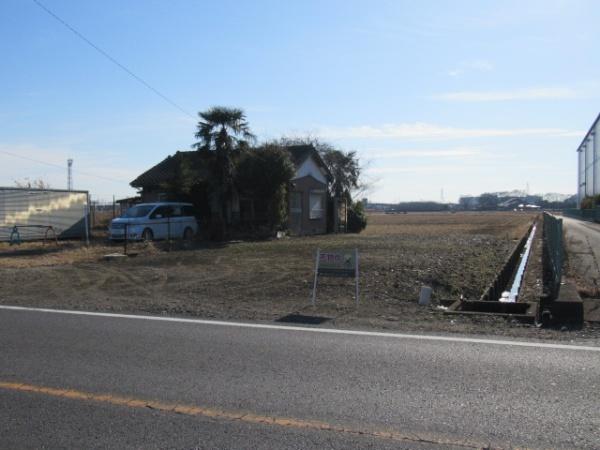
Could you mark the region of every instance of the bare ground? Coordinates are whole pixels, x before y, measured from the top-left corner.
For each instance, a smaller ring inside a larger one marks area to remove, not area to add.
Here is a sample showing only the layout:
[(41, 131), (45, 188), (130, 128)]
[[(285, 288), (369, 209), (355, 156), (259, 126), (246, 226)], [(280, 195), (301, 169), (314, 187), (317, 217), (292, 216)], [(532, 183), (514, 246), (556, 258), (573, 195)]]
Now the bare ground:
[[(123, 312), (180, 315), (235, 320), (275, 321), (291, 313), (327, 317), (330, 326), (411, 331), (475, 333), (561, 339), (585, 339), (600, 335), (600, 329), (587, 327), (581, 330), (561, 333), (554, 330), (542, 330), (510, 320), (492, 317), (447, 316), (436, 308), (439, 301), (456, 299), (460, 297), (478, 298), (506, 258), (516, 240), (524, 234), (533, 216), (520, 213), (476, 213), (447, 214), (370, 215), (368, 228), (359, 235), (333, 235), (254, 242), (229, 243), (218, 246), (197, 244), (190, 248), (178, 248), (166, 253), (164, 243), (146, 246), (136, 245), (137, 256), (107, 262), (102, 255), (120, 250), (119, 246), (106, 244), (99, 238), (87, 249), (77, 242), (61, 242), (59, 246), (30, 243), (18, 247), (0, 246), (0, 304)], [(327, 278), (320, 281), (316, 308), (310, 305), (315, 250), (358, 247), (361, 260), (361, 302), (358, 309), (354, 308), (353, 287), (350, 280)], [(420, 287), (425, 284), (434, 288), (434, 305), (420, 308), (416, 303)]]

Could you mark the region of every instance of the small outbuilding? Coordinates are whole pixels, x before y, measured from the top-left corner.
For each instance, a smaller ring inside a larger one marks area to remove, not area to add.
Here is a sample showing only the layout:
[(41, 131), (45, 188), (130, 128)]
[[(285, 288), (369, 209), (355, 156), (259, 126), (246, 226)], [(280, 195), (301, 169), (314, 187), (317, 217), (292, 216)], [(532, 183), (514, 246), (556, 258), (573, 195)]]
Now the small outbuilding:
[[(46, 236), (62, 238), (84, 238), (86, 235), (88, 219), (88, 192), (51, 189), (17, 188), (12, 187), (0, 187), (0, 241), (9, 241), (12, 235), (14, 240), (16, 231), (20, 240), (44, 239)], [(47, 233), (51, 227), (50, 234)]]

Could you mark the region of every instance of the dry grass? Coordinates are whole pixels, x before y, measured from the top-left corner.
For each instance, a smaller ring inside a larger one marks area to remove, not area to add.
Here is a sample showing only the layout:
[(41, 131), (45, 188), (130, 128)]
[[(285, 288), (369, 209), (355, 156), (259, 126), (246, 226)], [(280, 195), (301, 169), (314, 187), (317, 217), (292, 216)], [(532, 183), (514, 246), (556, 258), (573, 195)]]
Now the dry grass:
[[(89, 307), (96, 305), (98, 298), (112, 298), (109, 307), (219, 315), (224, 310), (246, 310), (245, 314), (269, 316), (304, 307), (311, 292), (315, 249), (359, 248), (361, 262), (361, 299), (368, 305), (397, 313), (399, 304), (412, 305), (422, 285), (432, 285), (436, 299), (454, 299), (462, 295), (471, 298), (478, 297), (500, 267), (514, 243), (511, 237), (521, 237), (532, 219), (531, 215), (498, 213), (494, 214), (419, 214), (371, 216), (369, 225), (363, 234), (330, 235), (255, 242), (230, 243), (220, 246), (199, 247), (194, 250), (165, 252), (164, 244), (136, 246), (137, 257), (118, 262), (105, 262), (102, 256), (122, 249), (96, 240), (88, 249), (77, 242), (61, 242), (57, 247), (53, 244), (28, 243), (18, 247), (3, 246), (0, 250), (0, 266), (6, 269), (3, 280), (20, 286), (17, 295), (29, 299), (37, 297), (39, 292), (57, 291), (65, 302), (75, 296)], [(353, 290), (346, 280), (323, 279), (318, 296), (335, 309), (351, 308)]]
[(463, 212), (463, 213), (383, 214), (373, 214), (369, 216), (369, 225), (365, 231), (364, 235), (393, 235), (400, 234), (424, 237), (457, 234), (486, 234), (501, 238), (516, 239), (521, 238), (535, 215), (520, 213), (493, 213)]
[[(194, 249), (166, 251), (164, 243), (146, 246), (136, 245), (137, 257), (105, 261), (103, 255), (120, 250), (119, 246), (107, 245), (99, 239), (87, 249), (78, 242), (61, 242), (58, 247), (29, 242), (18, 248), (0, 245), (0, 283), (3, 287), (0, 303), (43, 307), (194, 316), (230, 320), (251, 320), (272, 321), (291, 313), (330, 317), (333, 325), (343, 327), (389, 329), (408, 331), (446, 331), (506, 334), (516, 336), (532, 334), (543, 338), (545, 332), (489, 317), (447, 317), (434, 307), (438, 299), (457, 299), (461, 294), (471, 298), (479, 296), (515, 244), (513, 238), (522, 237), (532, 219), (533, 215), (513, 213), (489, 214), (419, 214), (370, 216), (368, 228), (360, 235), (331, 235), (205, 246), (198, 244)], [(317, 307), (310, 306), (314, 258), (316, 249), (358, 248), (361, 256), (361, 304), (357, 310), (354, 306), (352, 280), (327, 278), (320, 280)], [(423, 283), (434, 287), (434, 305), (430, 308), (416, 306), (418, 292)]]
[[(507, 213), (464, 213), (458, 214), (433, 213), (429, 214), (402, 214), (396, 215), (378, 214), (370, 215), (368, 228), (359, 235), (333, 235), (287, 239), (283, 241), (274, 241), (248, 242), (236, 245), (245, 251), (265, 253), (266, 258), (271, 251), (279, 254), (288, 252), (292, 256), (299, 252), (303, 254), (315, 252), (315, 245), (332, 248), (357, 246), (363, 251), (376, 257), (374, 250), (381, 250), (383, 241), (392, 245), (409, 240), (413, 237), (430, 238), (483, 235), (506, 241), (520, 238), (525, 232), (532, 218), (530, 215)], [(70, 241), (26, 242), (16, 246), (5, 242), (0, 243), (0, 268), (27, 268), (45, 266), (68, 265), (79, 263), (97, 261), (107, 254), (123, 251), (122, 243), (109, 243), (105, 240), (102, 226), (87, 248), (82, 241)], [(161, 254), (167, 246), (163, 243), (149, 245), (137, 244), (130, 244), (129, 249), (147, 258)], [(182, 247), (176, 243), (173, 247), (176, 251)], [(198, 245), (194, 248), (206, 249), (204, 245)]]
[(88, 248), (79, 241), (59, 241), (58, 244), (50, 242), (44, 244), (40, 242), (28, 242), (12, 246), (7, 243), (0, 243), (0, 268), (28, 268), (45, 266), (68, 265), (84, 261), (91, 261), (100, 258), (107, 248), (103, 245), (93, 244)]

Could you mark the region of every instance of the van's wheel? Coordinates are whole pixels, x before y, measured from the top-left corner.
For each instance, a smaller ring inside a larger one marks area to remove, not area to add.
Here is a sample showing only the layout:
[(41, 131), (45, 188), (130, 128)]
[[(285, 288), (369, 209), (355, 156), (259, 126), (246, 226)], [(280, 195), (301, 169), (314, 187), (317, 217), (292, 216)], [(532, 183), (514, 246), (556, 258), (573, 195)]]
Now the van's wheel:
[(187, 241), (191, 241), (193, 239), (194, 235), (194, 234), (193, 230), (189, 227), (188, 227), (184, 230), (183, 239)]
[(141, 238), (142, 237), (143, 242), (148, 242), (153, 240), (153, 233), (151, 229), (147, 228), (143, 231)]

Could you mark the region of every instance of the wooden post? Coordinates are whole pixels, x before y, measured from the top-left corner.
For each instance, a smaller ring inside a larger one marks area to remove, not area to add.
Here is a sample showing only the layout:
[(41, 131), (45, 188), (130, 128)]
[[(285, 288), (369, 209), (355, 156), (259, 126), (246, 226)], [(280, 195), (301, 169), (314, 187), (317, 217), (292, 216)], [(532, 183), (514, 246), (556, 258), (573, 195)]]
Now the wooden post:
[(359, 256), (358, 249), (355, 249), (355, 281), (356, 301), (356, 306), (358, 309), (359, 301)]
[(124, 228), (124, 254), (127, 255), (127, 248), (128, 230), (128, 224), (126, 221)]
[(89, 235), (90, 233), (88, 216), (89, 212), (89, 194), (86, 199), (86, 203), (84, 205), (84, 218), (85, 234), (85, 238), (86, 246), (90, 247), (89, 246)]
[(334, 209), (333, 215), (334, 221), (333, 228), (334, 226), (334, 233), (339, 233), (340, 224), (339, 223), (339, 218), (340, 210), (339, 206), (340, 202), (338, 197), (334, 197), (333, 203)]
[(348, 205), (347, 200), (348, 199), (344, 198), (344, 232), (347, 233), (348, 231)]
[(171, 225), (170, 216), (171, 212), (169, 210), (167, 218), (167, 225), (168, 243), (168, 251), (171, 251)]
[(316, 292), (318, 276), (319, 269), (320, 249), (317, 249), (315, 265), (315, 271), (313, 289), (312, 301), (312, 305), (315, 306), (316, 300)]

